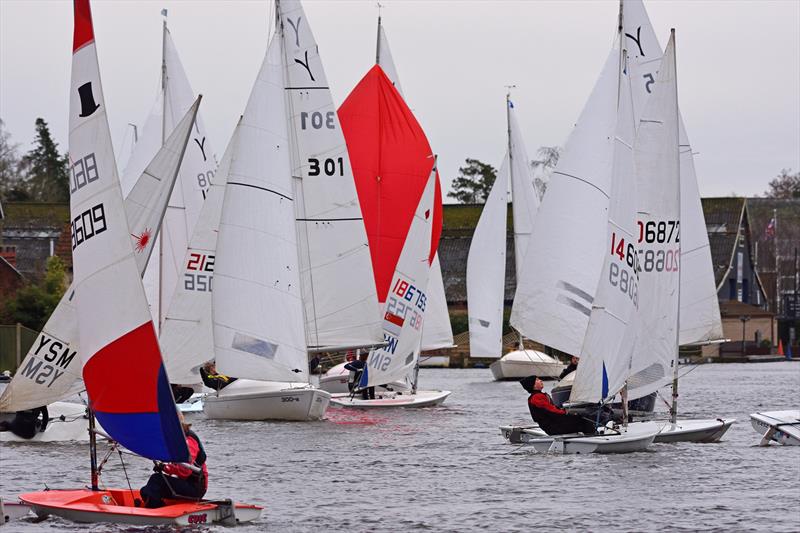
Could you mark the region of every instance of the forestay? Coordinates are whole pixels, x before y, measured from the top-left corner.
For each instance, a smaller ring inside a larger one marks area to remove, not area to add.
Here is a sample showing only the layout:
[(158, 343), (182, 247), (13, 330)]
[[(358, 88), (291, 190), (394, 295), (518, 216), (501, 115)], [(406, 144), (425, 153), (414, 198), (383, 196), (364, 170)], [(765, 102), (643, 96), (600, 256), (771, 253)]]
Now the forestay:
[[(708, 342), (724, 338), (708, 237), (693, 160), (692, 149), (679, 113), (680, 175), (681, 188), (680, 213), (681, 261), (680, 292), (680, 345)], [(662, 50), (641, 0), (623, 0), (622, 5), (623, 26), (629, 57), (634, 105), (634, 118), (638, 122), (647, 99), (653, 91), (662, 54)]]
[(657, 77), (643, 111), (638, 127), (634, 152), (637, 178), (638, 208), (638, 245), (640, 249), (640, 286), (639, 330), (628, 388), (629, 399), (634, 399), (651, 393), (672, 380), (673, 365), (677, 364), (679, 291), (681, 244), (679, 236), (680, 220), (680, 178), (678, 136), (678, 105), (673, 44), (671, 40), (658, 69)]
[(289, 138), (287, 128), (282, 41), (276, 33), (271, 40), (239, 126), (223, 202), (217, 244), (212, 301), (213, 331), (217, 369), (226, 375), (271, 381), (308, 381), (308, 368), (293, 197)]
[(369, 247), (347, 151), (314, 37), (302, 7), (297, 0), (283, 0), (276, 2), (279, 24), (279, 33), (283, 41), (286, 91), (291, 149), (292, 175), (294, 179), (293, 193), (300, 258), (302, 293), (305, 304), (307, 342), (309, 346), (346, 346), (375, 344), (382, 340), (377, 294), (372, 278)]
[(603, 266), (583, 346), (580, 352), (581, 358), (570, 394), (570, 402), (577, 403), (586, 402), (593, 403), (606, 402), (624, 387), (629, 376), (636, 332), (633, 325), (640, 300), (638, 277), (639, 262), (636, 244), (637, 237), (636, 210), (637, 197), (633, 153), (635, 126), (633, 119), (630, 82), (624, 63), (620, 60), (616, 62), (619, 82), (612, 84), (618, 87), (619, 99), (613, 104), (618, 113), (613, 140), (613, 161)]
[(605, 243), (615, 135), (618, 76), (618, 49), (612, 49), (599, 78), (566, 144), (564, 152), (551, 178), (533, 227), (521, 274), (518, 280), (510, 323), (525, 336), (570, 354), (578, 354), (581, 350), (604, 260)]
[(466, 266), (466, 283), (468, 302), (468, 308), (470, 357), (502, 357), (502, 333), (506, 270), (506, 244), (509, 167), (509, 159), (507, 153), (488, 196), (473, 234)]
[(237, 124), (215, 175), (200, 213), (184, 259), (180, 279), (166, 314), (160, 337), (166, 367), (172, 383), (191, 384), (200, 382), (198, 369), (201, 364), (214, 357), (212, 314), (212, 294), (218, 232), (223, 200), (233, 153), (236, 149), (237, 136), (241, 126)]
[(436, 165), (434, 164), (409, 229), (396, 269), (384, 309), (383, 329), (386, 346), (371, 351), (359, 385), (363, 387), (380, 385), (403, 380), (412, 372), (418, 359), (427, 298), (426, 293), (430, 267), (430, 246), (431, 236), (434, 229), (433, 214), (435, 191)]
[[(199, 114), (195, 121), (191, 139), (180, 168), (178, 181), (171, 197), (157, 245), (158, 252), (153, 257), (144, 276), (145, 289), (157, 330), (159, 329), (182, 271), (182, 260), (205, 198), (208, 192), (217, 166), (214, 153)], [(195, 97), (166, 24), (163, 28), (163, 55), (161, 88), (143, 128), (142, 134), (126, 167), (122, 179), (123, 194), (127, 195), (134, 182), (191, 105)]]
[[(66, 291), (26, 355), (13, 379), (0, 397), (0, 411), (7, 412), (33, 408), (64, 399), (83, 390), (84, 386), (81, 376), (78, 336), (78, 328), (75, 304), (75, 291), (73, 283)], [(199, 104), (199, 99), (189, 110), (139, 178), (124, 202), (125, 214), (130, 227), (130, 237), (134, 246), (136, 264), (140, 275), (144, 272), (155, 242), (153, 236), (158, 233), (166, 206), (176, 180), (183, 152), (187, 143)], [(83, 180), (78, 167), (75, 177)]]
[(188, 451), (160, 354), (158, 343), (140, 279), (121, 192), (107, 120), (88, 0), (76, 0), (75, 5), (75, 20), (70, 104), (69, 155), (72, 167), (71, 210), (75, 301), (84, 378), (91, 407), (101, 425), (112, 438), (135, 453), (154, 460), (182, 462), (188, 459)]

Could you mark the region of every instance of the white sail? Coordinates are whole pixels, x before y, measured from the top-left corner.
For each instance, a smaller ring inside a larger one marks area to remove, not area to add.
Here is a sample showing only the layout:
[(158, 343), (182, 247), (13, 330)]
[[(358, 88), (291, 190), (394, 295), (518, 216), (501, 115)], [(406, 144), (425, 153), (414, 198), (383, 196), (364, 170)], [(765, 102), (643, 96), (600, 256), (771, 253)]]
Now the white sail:
[[(157, 243), (157, 253), (148, 267), (144, 280), (146, 290), (155, 324), (159, 328), (178, 281), (184, 254), (215, 172), (216, 161), (202, 121), (198, 114), (189, 144), (184, 157), (177, 185), (174, 190)], [(165, 24), (163, 30), (162, 86), (151, 112), (146, 121), (139, 141), (123, 174), (123, 191), (126, 195), (129, 187), (158, 150), (195, 98), (170, 33)]]
[(277, 33), (272, 38), (240, 123), (225, 191), (217, 242), (212, 311), (216, 363), (219, 371), (230, 376), (270, 381), (308, 381), (308, 367), (295, 221), (289, 138), (287, 128), (282, 41)]
[(413, 369), (418, 359), (427, 300), (426, 293), (430, 268), (429, 259), (432, 229), (436, 172), (435, 163), (411, 223), (391, 284), (384, 308), (383, 333), (387, 346), (374, 350), (369, 354), (366, 370), (362, 378), (361, 386), (374, 386), (405, 379)]
[(485, 203), (473, 235), (467, 260), (466, 275), (470, 347), (470, 357), (502, 357), (502, 334), (506, 270), (506, 244), (509, 168), (509, 159), (507, 153)]
[(623, 388), (630, 374), (634, 340), (636, 332), (633, 326), (639, 302), (636, 208), (637, 200), (633, 150), (635, 131), (629, 77), (620, 60), (617, 64), (619, 71), (619, 100), (617, 104), (617, 122), (613, 139), (614, 149), (603, 267), (581, 353), (581, 359), (570, 394), (570, 402), (577, 403), (585, 402), (596, 403), (607, 401)]
[(293, 193), (300, 250), (301, 280), (307, 320), (306, 330), (308, 346), (346, 346), (375, 344), (382, 340), (379, 310), (367, 239), (346, 146), (315, 40), (302, 7), (297, 0), (281, 0), (276, 3), (279, 20), (279, 31), (283, 40), (286, 73), (285, 78), (294, 183)]
[(618, 83), (618, 49), (610, 52), (602, 72), (566, 144), (564, 153), (553, 173), (534, 225), (515, 294), (510, 323), (525, 336), (570, 354), (578, 354), (581, 350), (604, 259), (607, 220), (613, 161)]
[(212, 294), (218, 232), (224, 196), (233, 154), (236, 150), (238, 133), (241, 125), (237, 124), (216, 173), (199, 216), (183, 262), (181, 281), (177, 286), (167, 311), (159, 339), (164, 356), (165, 367), (173, 383), (191, 384), (200, 382), (198, 369), (201, 364), (214, 357), (212, 314)]
[[(437, 251), (431, 264), (431, 271), (428, 282), (426, 318), (422, 336), (422, 351), (433, 350), (451, 347), (454, 345), (453, 337), (440, 263)], [(379, 16), (378, 23), (378, 30), (376, 60), (402, 97), (403, 95), (398, 74), (392, 57), (387, 38)]]
[(632, 375), (628, 385), (628, 398), (633, 399), (652, 393), (672, 380), (672, 370), (677, 356), (680, 267), (680, 180), (678, 134), (679, 128), (674, 43), (670, 40), (642, 114), (638, 127), (634, 151), (636, 164), (638, 203), (638, 246), (640, 250), (639, 328), (632, 367)]
[(512, 207), (515, 253), (515, 271), (517, 279), (519, 279), (533, 228), (534, 220), (538, 211), (540, 203), (539, 196), (536, 190), (533, 171), (515, 115), (513, 103), (509, 100), (508, 105), (509, 139), (510, 148)]
[[(73, 284), (66, 291), (26, 355), (13, 379), (0, 398), (0, 412), (14, 411), (33, 408), (67, 398), (83, 389), (78, 353), (79, 349), (77, 315), (74, 303), (75, 289)], [(183, 152), (186, 146), (200, 99), (189, 109), (179, 125), (139, 178), (124, 203), (139, 274), (143, 273), (154, 246), (153, 236), (158, 232), (166, 206), (176, 180)]]
[[(692, 150), (682, 119), (679, 114), (681, 197), (681, 276), (680, 344), (685, 345), (717, 340), (724, 338), (708, 237), (693, 160)], [(630, 66), (635, 120), (639, 120), (646, 101), (653, 89), (662, 55), (662, 50), (641, 0), (622, 0), (622, 15)]]

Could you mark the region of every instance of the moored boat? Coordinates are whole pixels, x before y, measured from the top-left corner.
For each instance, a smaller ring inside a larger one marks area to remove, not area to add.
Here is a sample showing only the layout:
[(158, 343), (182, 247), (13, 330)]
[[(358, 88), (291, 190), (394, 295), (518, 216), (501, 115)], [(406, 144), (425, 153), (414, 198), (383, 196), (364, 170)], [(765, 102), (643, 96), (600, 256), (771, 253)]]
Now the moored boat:
[(538, 376), (542, 379), (556, 379), (566, 366), (555, 358), (537, 350), (524, 349), (510, 352), (491, 364), (490, 369), (495, 380), (516, 380), (533, 375)]
[(442, 404), (451, 393), (451, 391), (431, 390), (419, 390), (413, 393), (409, 391), (405, 392), (395, 392), (391, 391), (377, 392), (375, 399), (364, 400), (360, 396), (347, 393), (334, 394), (331, 399), (331, 405), (338, 407), (365, 409), (384, 408), (413, 408), (434, 407)]

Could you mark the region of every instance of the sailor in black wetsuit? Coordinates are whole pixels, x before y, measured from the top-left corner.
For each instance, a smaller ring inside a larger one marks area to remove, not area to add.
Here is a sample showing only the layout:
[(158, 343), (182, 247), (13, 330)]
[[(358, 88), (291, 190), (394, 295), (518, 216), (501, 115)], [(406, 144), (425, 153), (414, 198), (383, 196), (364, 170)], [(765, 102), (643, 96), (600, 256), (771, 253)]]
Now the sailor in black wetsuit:
[(595, 428), (594, 423), (577, 415), (568, 414), (566, 410), (556, 407), (549, 395), (543, 392), (543, 383), (537, 376), (531, 376), (520, 381), (521, 385), (529, 392), (528, 406), (533, 420), (549, 435), (558, 435), (574, 433), (595, 434)]
[(6, 421), (0, 421), (0, 431), (9, 431), (22, 438), (27, 439), (31, 439), (39, 432), (44, 432), (49, 421), (49, 414), (46, 406), (16, 412), (15, 417), (10, 422)]
[(580, 359), (578, 356), (572, 356), (569, 364), (561, 373), (558, 378), (559, 381), (571, 373), (576, 370)]
[(208, 362), (199, 369), (202, 381), (208, 387), (214, 390), (218, 391), (234, 382), (238, 378), (233, 378), (217, 373), (217, 372), (214, 362)]

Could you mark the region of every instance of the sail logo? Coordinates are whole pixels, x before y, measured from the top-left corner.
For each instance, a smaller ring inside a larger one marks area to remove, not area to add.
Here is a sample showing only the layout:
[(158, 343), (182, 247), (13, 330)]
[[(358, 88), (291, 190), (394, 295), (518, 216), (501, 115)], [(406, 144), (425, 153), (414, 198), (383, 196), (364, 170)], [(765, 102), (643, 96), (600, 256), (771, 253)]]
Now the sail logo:
[(91, 116), (100, 106), (95, 101), (92, 86), (92, 82), (88, 82), (78, 87), (79, 98), (81, 105), (81, 112), (78, 117), (85, 118)]
[(39, 385), (46, 385), (49, 389), (57, 379), (63, 375), (77, 353), (75, 349), (71, 351), (69, 345), (40, 333), (36, 343), (36, 349), (32, 357), (28, 358), (25, 365), (20, 371), (21, 375), (32, 380)]

